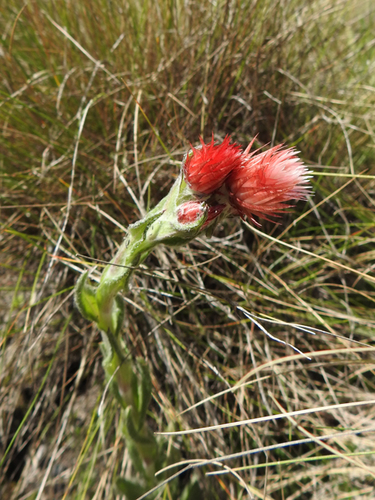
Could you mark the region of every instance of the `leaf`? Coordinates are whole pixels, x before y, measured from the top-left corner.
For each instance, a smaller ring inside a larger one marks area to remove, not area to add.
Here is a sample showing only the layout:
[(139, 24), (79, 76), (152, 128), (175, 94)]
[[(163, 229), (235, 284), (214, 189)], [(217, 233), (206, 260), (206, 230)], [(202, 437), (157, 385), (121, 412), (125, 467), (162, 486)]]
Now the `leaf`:
[(158, 446), (155, 438), (148, 429), (143, 428), (139, 431), (134, 422), (134, 415), (135, 413), (132, 407), (128, 407), (124, 412), (125, 421), (123, 427), (123, 433), (126, 439), (128, 449), (134, 468), (144, 477), (153, 478), (155, 473), (155, 466), (158, 455)]
[(143, 445), (150, 447), (150, 451), (154, 449), (156, 445), (156, 442), (154, 438), (150, 433), (150, 435), (146, 435), (143, 428), (139, 429), (137, 425), (134, 422), (134, 411), (132, 407), (128, 407), (125, 411), (125, 431), (128, 437), (138, 444)]
[(82, 316), (91, 321), (98, 322), (99, 318), (99, 313), (98, 306), (96, 298), (96, 288), (88, 284), (87, 280), (88, 276), (88, 272), (87, 271), (81, 275), (76, 284), (74, 292), (74, 297), (75, 303), (80, 312)]
[(149, 368), (147, 364), (143, 359), (139, 359), (138, 361), (141, 373), (139, 374), (140, 382), (137, 387), (138, 397), (138, 407), (139, 421), (138, 428), (140, 429), (143, 427), (146, 415), (150, 402), (152, 394), (152, 383)]

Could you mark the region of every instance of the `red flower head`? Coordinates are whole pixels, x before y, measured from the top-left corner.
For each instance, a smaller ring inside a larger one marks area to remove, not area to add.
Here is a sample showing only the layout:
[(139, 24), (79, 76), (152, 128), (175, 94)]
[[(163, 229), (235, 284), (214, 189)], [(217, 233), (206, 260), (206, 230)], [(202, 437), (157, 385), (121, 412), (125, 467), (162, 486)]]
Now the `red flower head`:
[(202, 138), (200, 138), (201, 146), (196, 148), (192, 147), (187, 155), (183, 165), (183, 172), (185, 180), (191, 189), (198, 194), (205, 195), (210, 195), (221, 187), (232, 170), (241, 165), (241, 156), (243, 152), (239, 146), (234, 143), (230, 144), (230, 137), (226, 136), (222, 143), (215, 145), (213, 136), (210, 144), (205, 144)]
[(256, 155), (248, 154), (251, 144), (245, 151), (243, 164), (232, 172), (227, 181), (231, 205), (240, 216), (246, 215), (253, 223), (258, 224), (254, 219), (254, 215), (267, 220), (269, 216), (275, 216), (289, 206), (284, 203), (293, 199), (305, 199), (310, 190), (307, 184), (309, 180), (308, 170), (299, 159), (294, 149), (282, 149), (281, 145), (274, 147), (267, 151)]

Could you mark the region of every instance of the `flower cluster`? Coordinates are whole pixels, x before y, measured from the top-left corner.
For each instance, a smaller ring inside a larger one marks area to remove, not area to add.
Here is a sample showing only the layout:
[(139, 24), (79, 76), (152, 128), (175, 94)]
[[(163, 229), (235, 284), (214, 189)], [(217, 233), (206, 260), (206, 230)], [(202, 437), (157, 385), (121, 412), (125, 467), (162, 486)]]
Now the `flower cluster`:
[[(269, 220), (269, 217), (277, 217), (280, 212), (291, 206), (288, 202), (293, 199), (300, 200), (306, 198), (310, 191), (308, 184), (310, 176), (308, 170), (297, 156), (297, 152), (292, 148), (284, 148), (280, 145), (263, 152), (250, 152), (254, 139), (244, 151), (235, 143), (231, 143), (230, 137), (226, 136), (223, 142), (215, 145), (213, 136), (210, 143), (205, 144), (202, 139), (199, 147), (191, 149), (184, 159), (182, 170), (185, 181), (200, 202), (205, 201), (209, 208), (209, 223), (224, 211), (229, 215), (247, 216), (255, 224), (259, 225), (254, 216)], [(194, 211), (200, 206), (198, 201), (179, 213), (179, 221), (189, 223), (192, 219)]]
[(118, 293), (127, 288), (132, 273), (158, 245), (180, 246), (190, 242), (204, 231), (209, 235), (218, 222), (226, 217), (237, 215), (248, 218), (253, 224), (259, 224), (254, 217), (266, 219), (277, 217), (280, 212), (289, 207), (291, 199), (305, 199), (309, 192), (309, 172), (298, 157), (295, 150), (276, 146), (264, 152), (251, 151), (254, 140), (244, 150), (227, 136), (220, 144), (215, 144), (214, 137), (207, 145), (201, 138), (201, 145), (190, 150), (184, 158), (181, 172), (167, 195), (152, 209), (146, 213), (143, 219), (129, 226), (127, 235), (111, 262), (104, 270), (99, 285), (95, 287), (89, 284), (86, 272), (77, 283), (75, 295), (76, 304), (84, 316), (91, 321), (95, 320), (106, 335), (119, 335), (124, 314), (123, 303)]

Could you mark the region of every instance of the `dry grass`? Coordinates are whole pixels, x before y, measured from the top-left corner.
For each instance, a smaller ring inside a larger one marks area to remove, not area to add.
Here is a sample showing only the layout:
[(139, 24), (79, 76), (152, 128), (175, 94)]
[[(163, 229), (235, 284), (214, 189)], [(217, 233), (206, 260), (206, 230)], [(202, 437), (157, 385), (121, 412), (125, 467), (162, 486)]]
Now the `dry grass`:
[[(169, 191), (184, 151), (198, 136), (223, 138), (227, 132), (244, 145), (258, 132), (258, 145), (282, 142), (296, 146), (314, 171), (314, 197), (283, 218), (279, 226), (264, 223), (261, 232), (238, 220), (227, 221), (210, 239), (202, 238), (179, 250), (158, 249), (134, 277), (126, 302), (127, 314), (124, 335), (133, 355), (147, 359), (152, 371), (154, 391), (149, 421), (157, 432), (217, 427), (208, 431), (160, 438), (168, 443), (167, 452), (194, 466), (173, 481), (183, 485), (195, 474), (206, 499), (260, 498), (277, 500), (372, 499), (375, 487), (374, 430), (374, 331), (375, 81), (372, 1), (236, 1), (200, 3), (194, 0), (109, 2), (105, 1), (8, 3), (2, 2), (0, 61), (0, 120), (2, 315), (0, 414), (1, 449), (0, 490), (4, 499), (115, 499), (114, 477), (133, 474), (118, 426), (119, 415), (116, 403), (105, 389), (97, 328), (81, 318), (73, 306), (72, 291), (78, 274), (92, 266), (94, 278), (102, 269), (93, 259), (108, 261), (121, 241), (127, 226)], [(159, 490), (159, 498), (171, 498), (168, 484)]]

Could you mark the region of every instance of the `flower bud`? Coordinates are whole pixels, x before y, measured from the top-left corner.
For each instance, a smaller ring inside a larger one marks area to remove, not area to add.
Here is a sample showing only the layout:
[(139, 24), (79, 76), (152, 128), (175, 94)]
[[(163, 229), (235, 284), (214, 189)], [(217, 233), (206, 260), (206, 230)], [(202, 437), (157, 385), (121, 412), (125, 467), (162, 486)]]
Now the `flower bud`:
[(189, 201), (184, 203), (178, 208), (177, 215), (177, 219), (179, 223), (184, 224), (191, 224), (195, 222), (202, 217), (205, 212), (205, 205), (203, 202), (195, 201)]

